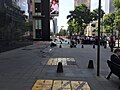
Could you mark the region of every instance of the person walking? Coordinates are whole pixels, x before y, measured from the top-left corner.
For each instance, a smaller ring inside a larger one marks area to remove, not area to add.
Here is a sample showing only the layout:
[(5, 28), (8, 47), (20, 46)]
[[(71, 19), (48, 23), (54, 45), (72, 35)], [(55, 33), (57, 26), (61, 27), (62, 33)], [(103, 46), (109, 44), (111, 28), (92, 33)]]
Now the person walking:
[(113, 52), (113, 49), (115, 45), (115, 39), (112, 35), (110, 38), (110, 45), (109, 45), (111, 49), (111, 52)]

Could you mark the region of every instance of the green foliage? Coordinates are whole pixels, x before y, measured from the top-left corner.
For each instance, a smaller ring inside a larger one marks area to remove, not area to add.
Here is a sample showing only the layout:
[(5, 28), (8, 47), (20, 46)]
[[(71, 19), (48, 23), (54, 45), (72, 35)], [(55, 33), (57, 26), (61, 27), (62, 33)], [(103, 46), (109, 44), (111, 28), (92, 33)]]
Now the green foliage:
[[(97, 8), (98, 9), (94, 9), (92, 12), (91, 16), (93, 21), (99, 20), (98, 19), (99, 13), (99, 9)], [(105, 13), (101, 8), (101, 12), (100, 10), (101, 13), (100, 16), (102, 19)]]
[(114, 24), (115, 20), (115, 14), (113, 13), (111, 13), (106, 15), (105, 14), (103, 22), (105, 30), (107, 33), (110, 32), (112, 32), (110, 31), (114, 29), (115, 22)]
[(87, 9), (89, 8), (85, 5), (83, 4), (74, 8), (76, 9), (74, 11), (70, 11), (70, 15), (67, 16), (68, 21), (68, 25), (70, 25), (67, 27), (71, 28), (71, 26), (72, 26), (74, 30), (71, 30), (75, 33), (78, 33), (84, 31), (84, 30), (89, 23), (90, 23), (91, 19), (91, 14), (90, 9)]
[(117, 8), (119, 9), (120, 7), (120, 0), (113, 0), (113, 5)]
[(93, 28), (93, 32), (97, 32), (98, 31), (98, 27), (97, 26), (94, 30)]
[[(74, 33), (78, 33), (82, 32), (83, 34), (84, 30), (90, 22), (98, 20), (98, 14), (99, 10), (97, 9), (93, 10), (93, 12), (90, 12), (90, 8), (89, 10), (88, 7), (86, 5), (82, 4), (79, 6), (75, 7), (74, 11), (70, 11), (70, 15), (67, 16), (68, 22), (68, 30), (71, 30), (71, 26), (74, 30), (71, 31)], [(101, 18), (104, 16), (105, 12), (101, 9)], [(94, 25), (93, 27), (95, 27)]]
[(66, 36), (67, 34), (67, 30), (61, 28), (59, 34), (61, 36)]
[(32, 31), (32, 22), (28, 21), (30, 22), (24, 22), (24, 27), (25, 29), (23, 30), (28, 31)]
[(120, 30), (120, 9), (117, 9), (115, 13), (116, 14), (115, 21), (116, 25), (118, 30)]
[(92, 27), (96, 27), (96, 25), (95, 24), (91, 24)]

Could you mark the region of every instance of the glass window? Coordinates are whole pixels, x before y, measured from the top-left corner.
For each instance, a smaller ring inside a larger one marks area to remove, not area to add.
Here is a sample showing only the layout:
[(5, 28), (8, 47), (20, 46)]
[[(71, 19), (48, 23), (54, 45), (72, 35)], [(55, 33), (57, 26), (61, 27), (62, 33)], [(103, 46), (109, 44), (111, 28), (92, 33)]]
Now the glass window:
[(35, 3), (35, 12), (38, 13), (42, 11), (42, 8), (41, 3)]
[(35, 29), (42, 29), (42, 23), (40, 19), (39, 20), (35, 20)]

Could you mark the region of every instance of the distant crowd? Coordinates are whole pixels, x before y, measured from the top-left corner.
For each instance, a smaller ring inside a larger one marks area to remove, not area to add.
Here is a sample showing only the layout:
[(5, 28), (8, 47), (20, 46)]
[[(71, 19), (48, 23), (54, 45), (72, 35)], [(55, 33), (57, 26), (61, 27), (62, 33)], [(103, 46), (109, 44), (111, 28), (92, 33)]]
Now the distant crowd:
[[(98, 42), (98, 36), (81, 36), (83, 37), (77, 36), (72, 36), (71, 40), (75, 40), (75, 42), (83, 44), (96, 44), (97, 46)], [(104, 45), (103, 46), (107, 44), (108, 43), (111, 48), (111, 46), (115, 46), (115, 44), (116, 40), (114, 36), (106, 37), (108, 36), (102, 36), (104, 37), (100, 37), (100, 45)]]

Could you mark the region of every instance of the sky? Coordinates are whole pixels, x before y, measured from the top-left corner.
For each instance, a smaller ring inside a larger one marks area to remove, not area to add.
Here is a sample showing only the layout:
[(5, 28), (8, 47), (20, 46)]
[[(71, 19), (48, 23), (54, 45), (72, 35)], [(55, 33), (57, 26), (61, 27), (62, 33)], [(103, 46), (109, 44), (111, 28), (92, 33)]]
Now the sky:
[(19, 0), (20, 2), (19, 1), (19, 5), (22, 11), (23, 9), (28, 16), (28, 9), (27, 0)]
[[(58, 17), (58, 29), (60, 29), (61, 28), (61, 26), (64, 26), (65, 29), (67, 28), (67, 15), (69, 15), (69, 11), (74, 10), (74, 0), (59, 0), (59, 17)], [(59, 30), (58, 31), (59, 31)]]

